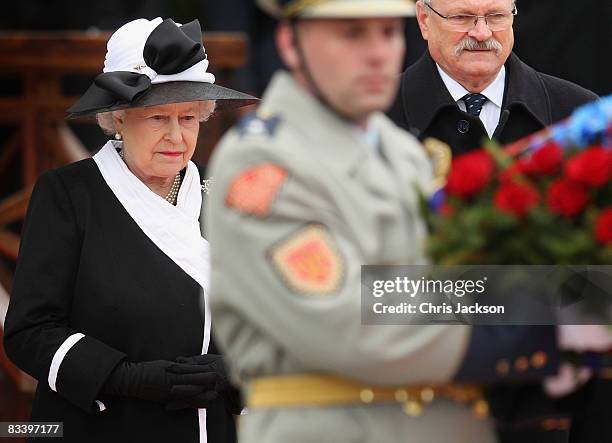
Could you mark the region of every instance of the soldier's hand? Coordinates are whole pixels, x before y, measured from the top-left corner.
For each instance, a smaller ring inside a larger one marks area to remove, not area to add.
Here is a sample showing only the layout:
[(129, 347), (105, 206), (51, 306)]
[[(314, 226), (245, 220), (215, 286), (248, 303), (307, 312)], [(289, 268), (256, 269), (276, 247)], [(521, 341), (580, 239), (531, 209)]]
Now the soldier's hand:
[(589, 368), (583, 367), (579, 368), (569, 363), (564, 363), (560, 365), (558, 374), (556, 376), (544, 378), (543, 387), (545, 391), (550, 397), (557, 398), (567, 396), (585, 384), (592, 377), (592, 372)]
[(580, 352), (592, 351), (593, 352), (606, 352), (612, 350), (612, 331), (607, 325), (560, 325), (558, 328), (558, 345), (561, 350)]

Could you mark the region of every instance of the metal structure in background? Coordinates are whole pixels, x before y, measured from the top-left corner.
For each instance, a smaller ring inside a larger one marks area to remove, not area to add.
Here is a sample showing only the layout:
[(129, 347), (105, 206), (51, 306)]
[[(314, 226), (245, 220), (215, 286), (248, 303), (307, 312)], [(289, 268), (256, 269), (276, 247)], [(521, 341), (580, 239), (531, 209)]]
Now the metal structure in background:
[[(6, 177), (20, 164), (21, 186), (17, 189), (12, 189), (10, 194), (0, 199), (0, 256), (15, 261), (18, 253), (20, 236), (11, 226), (19, 223), (25, 215), (33, 185), (40, 173), (47, 169), (80, 160), (91, 155), (65, 121), (65, 110), (78, 98), (64, 95), (61, 84), (65, 79), (76, 75), (93, 76), (101, 72), (110, 32), (87, 33), (72, 32), (0, 32), (0, 78), (18, 78), (22, 84), (21, 96), (0, 96), (0, 125), (14, 125), (17, 129), (7, 141), (0, 141), (0, 187), (6, 187)], [(207, 33), (204, 38), (206, 51), (211, 61), (211, 70), (217, 77), (216, 83), (230, 86), (233, 73), (246, 63), (247, 43), (245, 36), (240, 33)], [(212, 150), (224, 131), (235, 119), (235, 114), (226, 114), (207, 122), (194, 157), (197, 163), (206, 164)], [(7, 358), (2, 347), (2, 329), (0, 326), (0, 365), (19, 388), (25, 391), (32, 391), (35, 383), (31, 378), (13, 366)], [(0, 263), (0, 292), (6, 305), (6, 294), (10, 293), (11, 273)]]

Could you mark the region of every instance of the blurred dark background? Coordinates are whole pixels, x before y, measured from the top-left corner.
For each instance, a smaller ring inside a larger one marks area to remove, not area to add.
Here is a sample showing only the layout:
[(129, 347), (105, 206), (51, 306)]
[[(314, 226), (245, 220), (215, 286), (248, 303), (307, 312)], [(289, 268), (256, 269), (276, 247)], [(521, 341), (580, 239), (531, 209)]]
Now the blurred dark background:
[[(177, 21), (188, 21), (198, 17), (205, 31), (239, 31), (248, 34), (250, 54), (248, 62), (238, 76), (239, 87), (260, 94), (272, 72), (280, 66), (273, 42), (274, 21), (259, 10), (253, 0), (144, 0), (89, 2), (79, 0), (33, 1), (5, 1), (0, 19), (0, 30), (82, 30), (94, 28), (106, 30), (115, 29), (129, 20), (137, 18), (171, 17)], [(514, 24), (516, 37), (515, 52), (526, 62), (540, 71), (573, 81), (601, 95), (611, 94), (612, 88), (609, 72), (609, 60), (612, 53), (612, 2), (604, 0), (517, 0), (519, 13)], [(420, 56), (425, 47), (415, 22), (412, 18), (407, 25), (408, 50), (406, 64), (411, 64)]]

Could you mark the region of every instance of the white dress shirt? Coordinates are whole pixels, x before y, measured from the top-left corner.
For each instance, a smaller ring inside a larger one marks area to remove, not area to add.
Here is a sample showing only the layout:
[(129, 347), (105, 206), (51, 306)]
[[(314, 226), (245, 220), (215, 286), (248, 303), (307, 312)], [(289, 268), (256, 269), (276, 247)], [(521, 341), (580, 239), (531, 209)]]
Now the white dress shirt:
[[(487, 99), (483, 107), (479, 117), (483, 123), (490, 139), (492, 137), (499, 123), (504, 94), (506, 73), (505, 66), (502, 67), (496, 78), (486, 89), (481, 92)], [(470, 92), (455, 80), (448, 75), (440, 66), (436, 64), (438, 70), (447, 89), (462, 111), (466, 111), (465, 103), (461, 99)]]

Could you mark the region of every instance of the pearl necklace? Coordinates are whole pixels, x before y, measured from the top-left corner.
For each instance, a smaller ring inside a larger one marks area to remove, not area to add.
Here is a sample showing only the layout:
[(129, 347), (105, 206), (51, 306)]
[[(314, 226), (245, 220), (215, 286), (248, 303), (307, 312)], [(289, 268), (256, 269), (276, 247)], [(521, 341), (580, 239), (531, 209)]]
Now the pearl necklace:
[(181, 182), (181, 178), (180, 173), (177, 173), (177, 174), (174, 179), (173, 183), (169, 192), (164, 199), (173, 205), (176, 205), (178, 193), (180, 188)]
[[(176, 174), (173, 182), (169, 192), (164, 198), (168, 202), (173, 205), (176, 205), (178, 193), (180, 188), (181, 182), (181, 177), (180, 172)], [(119, 150), (119, 155), (124, 162), (125, 162), (123, 150)]]

